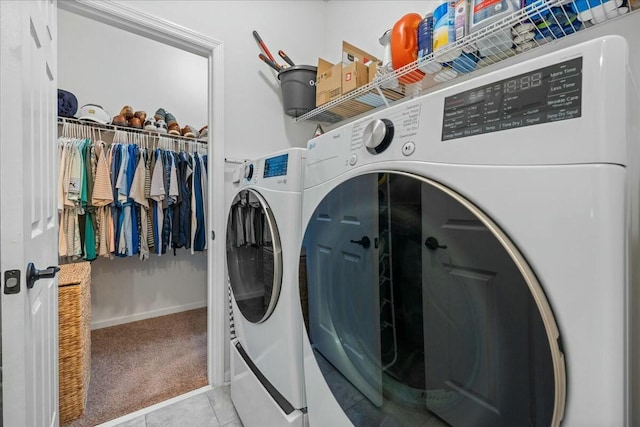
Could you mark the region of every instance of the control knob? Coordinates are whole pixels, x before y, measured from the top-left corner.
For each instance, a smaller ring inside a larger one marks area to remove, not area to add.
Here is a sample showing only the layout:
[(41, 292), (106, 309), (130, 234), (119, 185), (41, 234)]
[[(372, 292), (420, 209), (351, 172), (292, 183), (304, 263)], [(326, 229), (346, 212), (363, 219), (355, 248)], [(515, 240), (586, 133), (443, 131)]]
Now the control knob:
[(244, 171), (244, 177), (248, 180), (246, 181), (250, 181), (253, 175), (254, 169), (254, 167), (252, 163), (248, 163), (250, 164), (245, 164)]
[(364, 145), (371, 154), (379, 154), (388, 148), (394, 136), (394, 125), (389, 119), (376, 119), (367, 125), (364, 130), (363, 137)]

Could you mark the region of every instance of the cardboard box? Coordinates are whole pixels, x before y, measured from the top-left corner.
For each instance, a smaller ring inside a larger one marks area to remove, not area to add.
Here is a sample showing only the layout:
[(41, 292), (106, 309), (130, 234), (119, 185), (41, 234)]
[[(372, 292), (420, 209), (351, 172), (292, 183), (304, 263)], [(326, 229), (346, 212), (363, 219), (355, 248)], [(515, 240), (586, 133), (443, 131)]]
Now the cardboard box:
[(368, 67), (368, 83), (372, 83), (374, 81), (377, 71), (378, 67), (382, 66), (381, 65), (381, 61), (377, 60), (379, 61), (373, 61)]
[(368, 67), (360, 62), (353, 62), (342, 68), (342, 94), (346, 94), (353, 90), (366, 84), (369, 82)]
[(367, 84), (375, 78), (376, 64), (379, 60), (374, 56), (356, 47), (343, 40), (342, 51), (342, 60), (343, 64), (342, 79), (342, 94), (346, 94), (351, 91)]
[(372, 62), (379, 61), (376, 57), (356, 47), (345, 41), (343, 41), (342, 48), (342, 61), (344, 66), (348, 65), (353, 62), (359, 62), (363, 64), (368, 66)]
[[(320, 106), (337, 98), (372, 81), (375, 76), (375, 65), (378, 61), (378, 59), (364, 51), (344, 41), (343, 40), (342, 53), (342, 62), (334, 64), (319, 57), (318, 62), (316, 84), (316, 106)], [(373, 63), (373, 71), (368, 67)]]
[(339, 97), (342, 93), (341, 84), (342, 86), (342, 63), (333, 64), (321, 58), (319, 58), (318, 62), (316, 84), (316, 106), (319, 106)]

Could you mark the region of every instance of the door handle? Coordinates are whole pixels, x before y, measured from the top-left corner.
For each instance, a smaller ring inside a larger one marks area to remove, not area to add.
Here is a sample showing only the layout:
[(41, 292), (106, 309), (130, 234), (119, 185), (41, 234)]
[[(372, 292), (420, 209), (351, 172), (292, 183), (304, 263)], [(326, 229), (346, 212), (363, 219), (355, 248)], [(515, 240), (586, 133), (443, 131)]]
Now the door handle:
[(441, 249), (445, 249), (448, 247), (445, 245), (440, 245), (438, 241), (435, 237), (431, 236), (426, 239), (425, 244), (425, 245), (428, 249), (433, 250), (440, 248)]
[(27, 266), (26, 275), (27, 287), (30, 289), (34, 287), (36, 281), (43, 278), (53, 278), (60, 269), (58, 266), (50, 266), (43, 270), (38, 270), (33, 263), (30, 262)]
[(371, 243), (370, 239), (366, 236), (363, 236), (360, 240), (356, 241), (357, 240), (350, 240), (351, 243), (358, 244), (362, 246), (364, 247), (362, 248), (368, 249), (369, 248)]

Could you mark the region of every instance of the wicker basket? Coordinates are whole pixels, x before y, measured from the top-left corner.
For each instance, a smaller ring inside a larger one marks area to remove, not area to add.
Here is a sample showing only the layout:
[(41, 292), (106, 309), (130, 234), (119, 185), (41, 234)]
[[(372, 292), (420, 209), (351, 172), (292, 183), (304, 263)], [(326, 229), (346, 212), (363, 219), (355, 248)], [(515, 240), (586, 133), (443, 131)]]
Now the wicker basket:
[(91, 300), (90, 293), (91, 271), (90, 262), (60, 265), (59, 282), (59, 365), (60, 423), (64, 424), (77, 418), (84, 414), (90, 377), (90, 361), (91, 351), (90, 328), (90, 312)]

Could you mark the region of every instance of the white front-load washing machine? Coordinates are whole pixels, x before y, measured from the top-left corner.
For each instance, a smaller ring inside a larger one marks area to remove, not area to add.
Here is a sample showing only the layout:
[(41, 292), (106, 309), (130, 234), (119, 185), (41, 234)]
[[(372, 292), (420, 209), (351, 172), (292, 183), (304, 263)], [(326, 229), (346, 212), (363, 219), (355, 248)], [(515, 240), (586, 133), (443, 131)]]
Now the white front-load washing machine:
[(305, 149), (291, 148), (243, 164), (238, 182), (234, 184), (234, 193), (228, 216), (227, 229), (227, 267), (232, 297), (231, 374), (231, 398), (244, 425), (303, 426), (305, 422), (304, 408), (305, 404), (301, 343), (302, 325), (298, 293), (298, 269), (301, 234), (300, 214), (301, 210), (302, 172)]
[(637, 147), (638, 92), (630, 80), (627, 41), (614, 36), (593, 40), (485, 74), (385, 109), (314, 138), (307, 145), (302, 221), (309, 296), (300, 302), (309, 315), (303, 343), (308, 418), (310, 427), (355, 425), (466, 426), (634, 426), (630, 415), (634, 405), (631, 375), (636, 375), (631, 338), (638, 328), (630, 321), (638, 306), (628, 295), (637, 295), (639, 281), (630, 257), (638, 241), (638, 198)]

